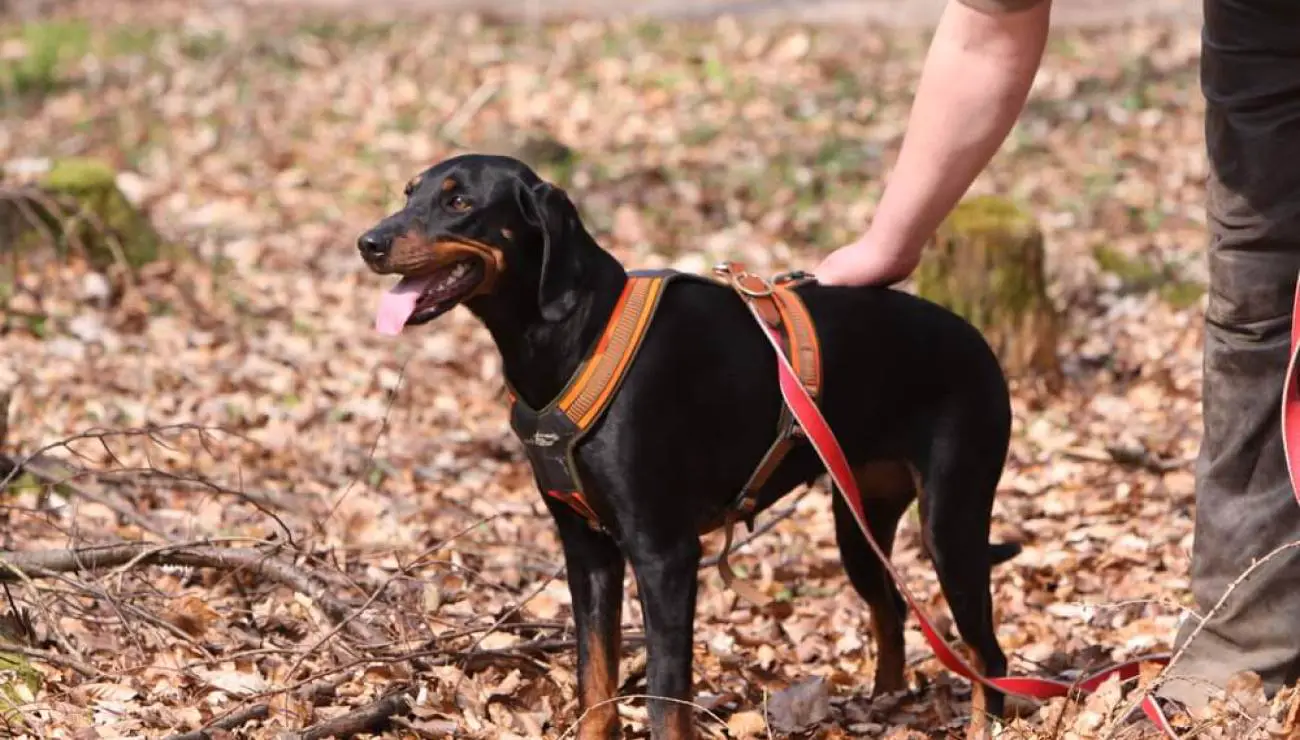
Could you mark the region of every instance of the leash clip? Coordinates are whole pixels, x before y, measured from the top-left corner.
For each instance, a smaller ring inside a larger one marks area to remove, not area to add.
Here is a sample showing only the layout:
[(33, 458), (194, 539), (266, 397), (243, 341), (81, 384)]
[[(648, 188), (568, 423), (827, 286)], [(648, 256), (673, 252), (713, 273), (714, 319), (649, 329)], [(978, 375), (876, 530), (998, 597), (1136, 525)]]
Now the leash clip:
[(797, 282), (814, 280), (815, 276), (811, 273), (804, 270), (797, 269), (779, 273), (772, 278), (773, 284), (779, 285), (791, 282)]

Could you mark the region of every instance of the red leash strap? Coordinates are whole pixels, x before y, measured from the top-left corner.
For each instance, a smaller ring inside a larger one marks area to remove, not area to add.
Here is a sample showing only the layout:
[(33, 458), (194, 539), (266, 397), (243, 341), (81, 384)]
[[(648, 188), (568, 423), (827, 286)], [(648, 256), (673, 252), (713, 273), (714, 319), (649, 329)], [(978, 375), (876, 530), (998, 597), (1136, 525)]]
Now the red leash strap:
[[(780, 387), (784, 399), (822, 461), (854, 516), (861, 531), (917, 617), (924, 635), (941, 663), (955, 673), (994, 690), (1041, 700), (1067, 695), (1076, 690), (1089, 694), (1112, 676), (1118, 674), (1123, 681), (1138, 675), (1142, 663), (1165, 663), (1169, 656), (1162, 655), (1132, 660), (1090, 675), (1075, 683), (1035, 677), (1014, 677), (988, 678), (977, 671), (941, 637), (908, 588), (906, 583), (872, 536), (866, 522), (862, 496), (837, 440), (820, 411), (803, 387), (781, 348), (779, 337), (766, 325), (751, 302), (746, 303), (771, 343), (777, 357)], [(1170, 737), (1177, 737), (1154, 699), (1149, 694), (1141, 703), (1145, 714)], [(1300, 404), (1295, 411), (1297, 437), (1300, 438)], [(1300, 295), (1296, 306), (1300, 309)]]
[(1300, 367), (1300, 308), (1300, 283), (1298, 283), (1293, 308), (1290, 349), (1290, 358), (1284, 383), (1281, 418), (1284, 454), (1289, 474), (1298, 503), (1300, 503), (1300, 469), (1297, 469), (1297, 456), (1300, 452), (1297, 448), (1300, 443), (1300, 377), (1296, 374)]

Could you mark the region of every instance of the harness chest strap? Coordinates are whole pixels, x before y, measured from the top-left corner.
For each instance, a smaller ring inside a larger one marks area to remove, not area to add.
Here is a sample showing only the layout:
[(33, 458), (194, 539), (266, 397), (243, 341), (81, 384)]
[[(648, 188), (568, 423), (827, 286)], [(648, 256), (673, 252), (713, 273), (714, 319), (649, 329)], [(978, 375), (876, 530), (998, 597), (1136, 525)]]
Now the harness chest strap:
[(585, 518), (594, 529), (603, 529), (584, 492), (573, 458), (574, 448), (600, 417), (617, 391), (640, 346), (671, 274), (652, 274), (629, 277), (615, 306), (610, 320), (592, 351), (556, 399), (538, 412), (530, 408), (508, 387), (511, 404), (511, 426), (523, 443), (540, 487), (548, 495), (568, 505)]
[[(674, 279), (686, 278), (719, 282), (710, 278), (669, 270), (631, 272), (610, 319), (590, 357), (582, 364), (556, 400), (538, 412), (530, 408), (509, 388), (512, 428), (523, 444), (541, 489), (549, 496), (570, 506), (596, 530), (604, 529), (584, 490), (572, 456), (576, 446), (605, 411), (634, 360), (667, 284)], [(806, 391), (816, 397), (821, 389), (820, 354), (814, 326), (805, 306), (792, 288), (799, 281), (792, 277), (773, 285), (733, 264), (715, 270), (727, 283), (762, 312), (766, 325), (782, 337), (783, 348), (796, 369)], [(705, 525), (704, 532), (725, 526), (725, 539), (718, 565), (724, 583), (743, 598), (760, 605), (770, 600), (736, 579), (728, 559), (735, 524), (743, 520), (751, 527), (758, 493), (801, 436), (788, 407), (782, 403), (776, 439), (720, 521)]]

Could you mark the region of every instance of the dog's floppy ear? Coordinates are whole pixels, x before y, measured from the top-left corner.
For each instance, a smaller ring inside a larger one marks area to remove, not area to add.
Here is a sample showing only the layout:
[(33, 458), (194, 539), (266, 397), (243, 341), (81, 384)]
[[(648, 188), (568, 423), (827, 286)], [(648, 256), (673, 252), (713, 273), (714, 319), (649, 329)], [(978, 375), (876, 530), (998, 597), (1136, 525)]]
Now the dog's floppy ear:
[(563, 190), (542, 181), (530, 187), (520, 182), (519, 202), (526, 218), (534, 223), (541, 230), (543, 242), (538, 295), (538, 305), (542, 318), (549, 322), (561, 321), (573, 311), (577, 303), (577, 284), (580, 268), (577, 251), (569, 242), (580, 227), (577, 209)]

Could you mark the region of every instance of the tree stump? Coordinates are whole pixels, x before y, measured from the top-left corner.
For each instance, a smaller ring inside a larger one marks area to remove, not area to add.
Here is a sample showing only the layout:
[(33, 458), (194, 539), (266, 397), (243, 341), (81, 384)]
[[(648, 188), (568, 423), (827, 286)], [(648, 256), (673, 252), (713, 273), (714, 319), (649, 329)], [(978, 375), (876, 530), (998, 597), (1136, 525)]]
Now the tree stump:
[(99, 270), (115, 264), (134, 269), (158, 259), (178, 256), (162, 239), (145, 214), (135, 207), (116, 185), (116, 172), (108, 164), (93, 159), (75, 158), (55, 161), (24, 161), (21, 167), (7, 167), (0, 193), (0, 263), (0, 269), (7, 269), (14, 258), (21, 256), (24, 261), (39, 256), (41, 247), (53, 247), (56, 255), (76, 254)]
[(935, 240), (915, 271), (915, 293), (959, 314), (980, 330), (996, 353), (1008, 377), (1036, 376), (1054, 385), (1061, 379), (1057, 350), (1058, 316), (1046, 290), (1043, 234), (1032, 216), (1007, 199), (994, 196), (979, 196), (962, 201), (936, 231)]

